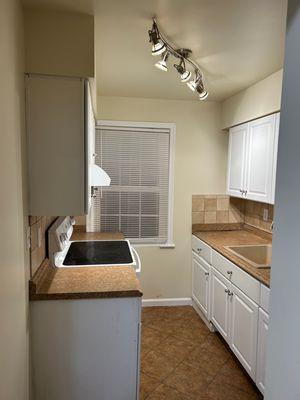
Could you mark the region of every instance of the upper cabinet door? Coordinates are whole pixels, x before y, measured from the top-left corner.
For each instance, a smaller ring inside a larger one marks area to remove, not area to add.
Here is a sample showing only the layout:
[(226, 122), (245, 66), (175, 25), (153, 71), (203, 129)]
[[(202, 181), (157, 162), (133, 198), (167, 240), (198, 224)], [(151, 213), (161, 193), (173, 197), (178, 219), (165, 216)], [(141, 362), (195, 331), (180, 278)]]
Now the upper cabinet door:
[(274, 151), (276, 120), (275, 114), (250, 122), (249, 126), (247, 142), (247, 156), (245, 182), (245, 198), (257, 201), (268, 203), (272, 203), (273, 172)]
[(244, 124), (230, 129), (229, 134), (229, 147), (228, 160), (227, 183), (227, 193), (232, 196), (239, 197), (243, 197), (244, 185), (245, 167), (245, 163), (247, 138), (248, 124)]
[(29, 215), (57, 216), (74, 215), (83, 215), (86, 211), (86, 195), (87, 191), (86, 160), (85, 147), (86, 149), (85, 122), (84, 79), (67, 77), (36, 75), (29, 74), (26, 79), (26, 113), (28, 161), (29, 209)]

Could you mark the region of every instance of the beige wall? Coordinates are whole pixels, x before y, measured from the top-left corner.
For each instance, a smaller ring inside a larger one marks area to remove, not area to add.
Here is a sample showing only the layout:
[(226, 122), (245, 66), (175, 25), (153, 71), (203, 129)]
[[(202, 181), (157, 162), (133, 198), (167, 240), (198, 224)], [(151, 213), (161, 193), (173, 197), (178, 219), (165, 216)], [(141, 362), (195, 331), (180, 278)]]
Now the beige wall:
[(24, 43), (22, 10), (18, 0), (2, 0), (0, 4), (0, 50), (1, 54), (0, 71), (0, 119), (1, 123), (0, 138), (0, 184), (1, 188), (0, 215), (1, 224), (0, 243), (0, 356), (1, 363), (0, 384), (0, 400), (23, 400), (28, 399), (28, 313), (27, 285), (29, 270), (28, 255), (25, 249), (25, 221), (24, 210), (25, 206), (24, 181), (23, 177), (25, 170), (22, 166), (22, 149), (24, 142), (24, 120), (23, 55)]
[(225, 100), (222, 104), (222, 110), (221, 125), (223, 129), (270, 114), (280, 110), (282, 85), (283, 70), (279, 70), (266, 78), (260, 81), (241, 92)]
[(211, 193), (223, 193), (225, 189), (225, 184), (227, 153), (227, 135), (220, 131), (220, 104), (212, 102), (161, 100), (151, 99), (128, 98), (98, 97), (98, 119), (124, 120), (135, 121), (176, 122), (175, 186), (174, 209), (174, 235), (175, 249), (161, 249), (157, 247), (142, 247), (138, 248), (143, 264), (141, 281), (145, 298), (178, 298), (191, 296), (191, 232), (192, 222), (191, 218), (192, 194)]
[(94, 76), (94, 20), (93, 16), (83, 14), (49, 11), (45, 11), (26, 9), (25, 14), (26, 61), (26, 72), (63, 75), (91, 77)]

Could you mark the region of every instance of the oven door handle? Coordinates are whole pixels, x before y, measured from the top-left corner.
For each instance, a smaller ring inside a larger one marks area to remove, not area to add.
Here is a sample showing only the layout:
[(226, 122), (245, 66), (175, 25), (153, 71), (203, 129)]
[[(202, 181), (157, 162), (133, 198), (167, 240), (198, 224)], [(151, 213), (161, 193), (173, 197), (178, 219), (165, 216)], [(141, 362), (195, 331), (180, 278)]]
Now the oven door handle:
[(137, 267), (136, 269), (136, 273), (140, 273), (141, 271), (141, 261), (138, 253), (134, 247), (132, 245), (131, 247), (132, 251), (134, 254), (135, 260), (136, 258)]

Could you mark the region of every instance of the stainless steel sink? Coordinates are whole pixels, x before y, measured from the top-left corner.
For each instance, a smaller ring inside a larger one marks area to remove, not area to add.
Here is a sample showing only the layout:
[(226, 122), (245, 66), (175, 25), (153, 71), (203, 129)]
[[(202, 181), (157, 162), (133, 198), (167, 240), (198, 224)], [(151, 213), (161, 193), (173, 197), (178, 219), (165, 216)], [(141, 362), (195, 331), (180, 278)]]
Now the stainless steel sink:
[(225, 246), (228, 250), (240, 258), (248, 262), (252, 265), (257, 268), (270, 268), (271, 266), (272, 249), (272, 245), (241, 245), (239, 246)]

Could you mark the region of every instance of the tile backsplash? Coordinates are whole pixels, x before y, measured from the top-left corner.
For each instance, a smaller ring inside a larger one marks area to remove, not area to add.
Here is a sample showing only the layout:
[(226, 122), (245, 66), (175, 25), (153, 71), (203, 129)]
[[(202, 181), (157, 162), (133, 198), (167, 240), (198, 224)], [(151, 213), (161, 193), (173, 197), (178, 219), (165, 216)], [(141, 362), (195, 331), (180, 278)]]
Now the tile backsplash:
[[(241, 199), (224, 195), (192, 195), (192, 224), (205, 224), (228, 223), (245, 223), (266, 231), (271, 232), (273, 228), (271, 227), (273, 219), (274, 206), (249, 200)], [(267, 222), (263, 220), (264, 210), (267, 210), (268, 216)]]
[(231, 198), (226, 195), (192, 195), (192, 224), (229, 223), (239, 223), (244, 222), (244, 208), (243, 199)]
[(29, 216), (30, 236), (30, 256), (31, 276), (33, 276), (36, 271), (41, 264), (44, 260), (46, 256), (46, 232), (48, 228), (57, 217), (33, 216)]

